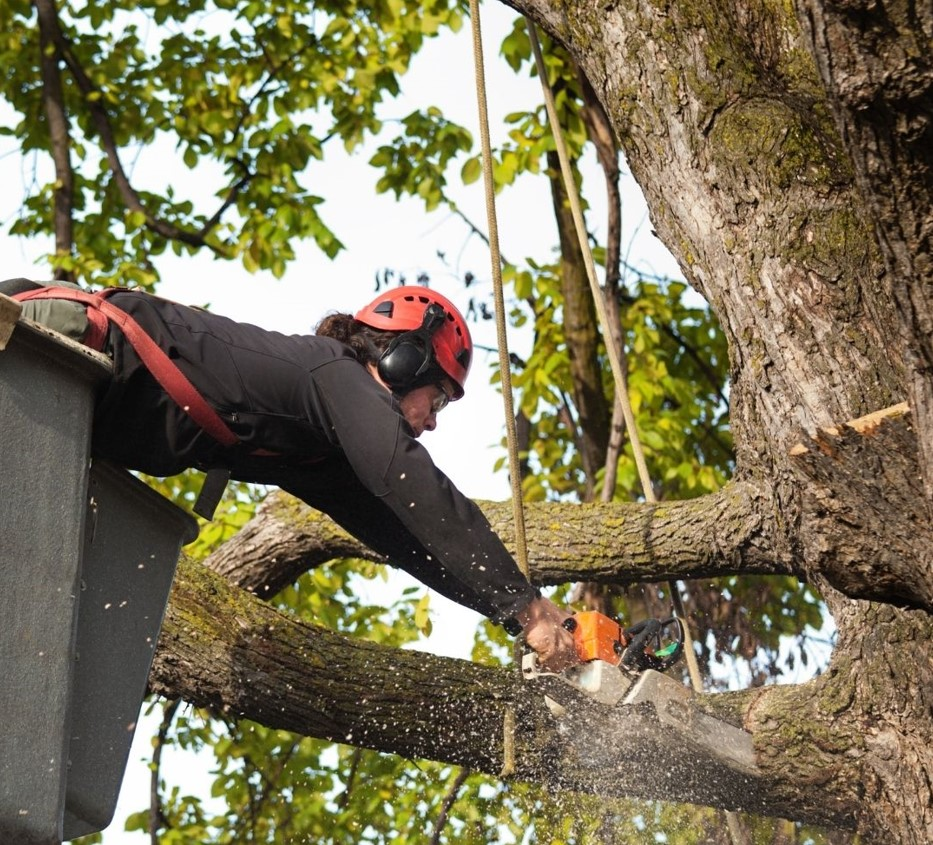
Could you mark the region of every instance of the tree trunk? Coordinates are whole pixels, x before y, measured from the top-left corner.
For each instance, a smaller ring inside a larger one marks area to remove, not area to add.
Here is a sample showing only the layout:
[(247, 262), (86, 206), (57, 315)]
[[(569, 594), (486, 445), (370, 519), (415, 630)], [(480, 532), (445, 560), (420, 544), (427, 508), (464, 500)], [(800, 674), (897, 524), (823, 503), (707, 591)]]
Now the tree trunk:
[(933, 7), (928, 3), (862, 3), (799, 0), (798, 14), (808, 47), (813, 54), (839, 131), (852, 162), (857, 184), (873, 224), (887, 272), (881, 300), (873, 305), (878, 310), (887, 310), (893, 302), (898, 328), (899, 351), (908, 366), (909, 399), (919, 424), (921, 456), (928, 504), (933, 503), (933, 206), (929, 200), (933, 189)]
[[(857, 595), (929, 609), (930, 557), (930, 522), (918, 476), (929, 486), (930, 307), (931, 120), (930, 11), (900, 12), (876, 3), (869, 18), (850, 4), (808, 3), (801, 6), (809, 37), (802, 32), (792, 9), (777, 4), (728, 2), (559, 7), (533, 0), (513, 4), (542, 23), (575, 56), (601, 98), (652, 211), (654, 227), (716, 311), (730, 344), (732, 422), (741, 479), (752, 483), (774, 512), (763, 514), (776, 559), (786, 560), (801, 577)], [(863, 831), (908, 842), (929, 840), (930, 813), (894, 812), (930, 765), (922, 750), (932, 736), (928, 709), (917, 721), (891, 717), (899, 747), (920, 733), (919, 758), (906, 753), (895, 776), (865, 779), (877, 793), (858, 815)], [(790, 455), (802, 436), (907, 400), (916, 406), (903, 431), (876, 438), (846, 434)], [(873, 665), (860, 665), (867, 694), (852, 705), (863, 720), (875, 712), (898, 713)], [(874, 609), (836, 614), (841, 639), (852, 643), (871, 631)], [(928, 642), (916, 643), (921, 663), (930, 662)]]

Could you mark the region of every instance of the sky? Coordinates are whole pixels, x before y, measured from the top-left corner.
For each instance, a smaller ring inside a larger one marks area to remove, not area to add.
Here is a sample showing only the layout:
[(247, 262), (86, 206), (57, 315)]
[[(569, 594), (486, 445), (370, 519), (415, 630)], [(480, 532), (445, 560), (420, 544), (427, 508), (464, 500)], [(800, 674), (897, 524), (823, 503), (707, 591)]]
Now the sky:
[[(425, 214), (422, 202), (375, 193), (376, 174), (366, 163), (372, 149), (351, 156), (334, 147), (307, 175), (308, 183), (325, 201), (320, 212), (347, 247), (335, 260), (329, 260), (311, 244), (298, 246), (298, 256), (282, 279), (248, 274), (239, 265), (218, 262), (205, 256), (159, 259), (160, 295), (186, 303), (205, 305), (230, 317), (288, 333), (307, 333), (329, 311), (353, 312), (375, 295), (375, 275), (386, 267), (404, 272), (410, 281), (426, 270), (433, 286), (465, 310), (468, 298), (460, 280), (468, 270), (482, 281), (491, 278), (488, 249), (458, 218), (445, 212)], [(437, 431), (425, 434), (422, 440), (441, 469), (470, 497), (501, 500), (511, 497), (506, 473), (493, 473), (493, 464), (502, 454), (504, 415), (501, 396), (488, 384), (497, 354), (480, 352), (475, 359), (466, 397), (442, 412)], [(478, 137), (471, 39), (467, 29), (429, 42), (402, 83), (403, 91), (397, 102), (386, 104), (385, 117), (402, 117), (417, 108), (435, 105)], [(549, 249), (557, 240), (546, 181), (524, 179), (496, 203), (502, 252), (513, 261)], [(537, 79), (518, 80), (498, 55), (498, 47), (515, 14), (500, 4), (485, 4), (482, 12), (492, 145), (505, 139), (504, 115), (536, 106), (543, 99)], [(48, 275), (37, 259), (52, 246), (9, 238), (8, 229), (15, 217), (29, 166), (5, 138), (0, 146), (0, 239), (1, 279), (19, 276), (41, 279)], [(150, 741), (157, 719), (143, 718), (138, 728), (115, 819), (104, 835), (104, 845), (142, 845), (147, 837), (122, 832), (124, 817), (148, 805)], [(623, 244), (632, 244), (628, 262), (648, 273), (680, 276), (675, 260), (651, 233), (643, 198), (636, 184), (628, 177), (623, 186)], [(418, 647), (448, 656), (467, 658), (471, 636), (446, 636), (451, 631), (472, 632), (478, 616), (434, 595), (432, 605), (436, 635)], [(487, 228), (482, 183), (454, 189), (460, 209), (481, 229)], [(162, 768), (170, 779), (185, 771), (189, 781), (205, 780), (204, 762), (167, 756)], [(479, 346), (495, 347), (495, 328), (491, 321), (474, 326), (474, 342)], [(510, 350), (522, 356), (527, 350), (528, 338), (511, 332)], [(594, 209), (587, 222), (597, 234), (602, 230), (598, 199), (592, 200)], [(170, 159), (159, 161), (159, 167), (172, 167)], [(598, 184), (593, 162), (586, 165)], [(136, 168), (148, 166), (143, 156)], [(0, 121), (11, 119), (0, 110)]]

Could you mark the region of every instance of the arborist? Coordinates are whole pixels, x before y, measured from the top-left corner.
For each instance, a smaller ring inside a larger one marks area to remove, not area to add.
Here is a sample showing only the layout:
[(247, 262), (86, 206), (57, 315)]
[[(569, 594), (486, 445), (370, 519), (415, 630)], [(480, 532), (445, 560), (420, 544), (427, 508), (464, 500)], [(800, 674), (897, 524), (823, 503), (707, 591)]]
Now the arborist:
[(193, 467), (216, 477), (278, 486), (334, 519), (355, 537), (434, 590), (504, 626), (513, 636), (521, 633), (543, 667), (556, 672), (578, 661), (572, 637), (564, 624), (569, 616), (529, 583), (482, 513), (436, 466), (416, 438), (436, 427), (439, 412), (462, 396), (472, 357), (472, 339), (464, 318), (448, 299), (426, 288), (409, 286), (388, 290), (353, 315), (336, 312), (324, 318), (313, 335), (285, 335), (137, 291), (111, 288), (93, 294), (68, 283), (41, 284), (18, 278), (0, 283), (0, 291), (21, 301), (26, 316), (110, 356), (114, 372), (96, 404), (92, 454), (131, 469), (165, 477)]

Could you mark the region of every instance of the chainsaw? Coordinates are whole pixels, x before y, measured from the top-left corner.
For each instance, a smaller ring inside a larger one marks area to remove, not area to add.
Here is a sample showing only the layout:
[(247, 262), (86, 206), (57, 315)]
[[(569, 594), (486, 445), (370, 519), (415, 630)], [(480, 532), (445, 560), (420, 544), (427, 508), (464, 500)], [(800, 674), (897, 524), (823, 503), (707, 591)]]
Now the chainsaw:
[(534, 651), (526, 653), (522, 660), (522, 674), (527, 679), (553, 675), (600, 703), (612, 705), (623, 699), (639, 675), (647, 670), (662, 672), (674, 665), (682, 657), (685, 633), (681, 623), (675, 616), (662, 620), (651, 618), (644, 620), (629, 628), (623, 628), (618, 622), (597, 611), (585, 611), (568, 618), (563, 624), (573, 635), (576, 653), (581, 663), (559, 673), (541, 671)]
[[(694, 693), (679, 680), (660, 674), (676, 663), (684, 653), (685, 627), (676, 617), (661, 620), (649, 618), (627, 629), (599, 612), (587, 611), (568, 618), (563, 624), (573, 635), (576, 653), (581, 663), (559, 673), (541, 671), (534, 652), (527, 652), (522, 659), (522, 672), (525, 679), (554, 676), (600, 704), (625, 708), (629, 727), (628, 741), (644, 740), (645, 754), (657, 755), (672, 743), (680, 751), (683, 746), (690, 747), (695, 761), (702, 761), (745, 777), (758, 774), (755, 752), (750, 733), (695, 706)], [(571, 702), (563, 704), (550, 695), (550, 690), (543, 698), (553, 716), (577, 724), (578, 708)], [(591, 752), (588, 733), (583, 741)]]

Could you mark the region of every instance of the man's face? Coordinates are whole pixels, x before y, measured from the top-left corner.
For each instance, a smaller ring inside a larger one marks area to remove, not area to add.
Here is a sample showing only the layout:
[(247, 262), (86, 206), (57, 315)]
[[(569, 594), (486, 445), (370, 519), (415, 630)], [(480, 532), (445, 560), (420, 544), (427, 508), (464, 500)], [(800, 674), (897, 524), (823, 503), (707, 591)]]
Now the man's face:
[(414, 389), (406, 393), (399, 401), (399, 406), (403, 415), (413, 430), (416, 438), (420, 436), (424, 431), (433, 431), (437, 424), (437, 415), (448, 403), (453, 393), (452, 385), (445, 381), (440, 383), (425, 385)]

